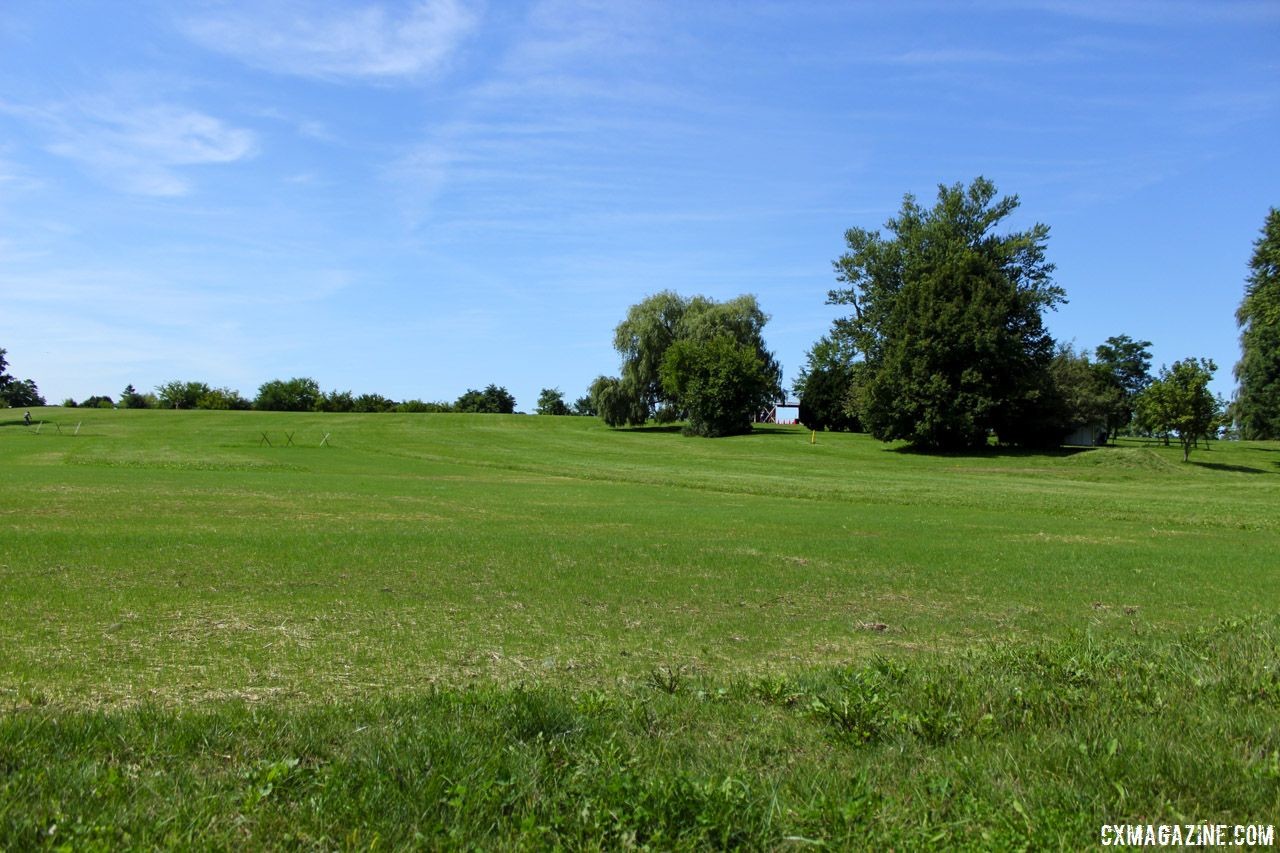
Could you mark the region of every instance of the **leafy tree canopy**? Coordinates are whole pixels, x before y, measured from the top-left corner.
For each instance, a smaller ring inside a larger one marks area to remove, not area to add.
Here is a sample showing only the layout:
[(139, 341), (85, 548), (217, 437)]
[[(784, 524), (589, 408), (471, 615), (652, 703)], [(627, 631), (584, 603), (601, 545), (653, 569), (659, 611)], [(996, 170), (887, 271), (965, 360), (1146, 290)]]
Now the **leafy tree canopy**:
[(1136, 341), (1127, 335), (1111, 336), (1095, 349), (1097, 364), (1112, 390), (1110, 403), (1103, 414), (1108, 430), (1113, 436), (1132, 422), (1137, 395), (1151, 382), (1150, 369), (1151, 364), (1150, 341)]
[(1177, 362), (1170, 367), (1162, 367), (1159, 376), (1139, 395), (1137, 403), (1139, 421), (1153, 431), (1167, 436), (1172, 433), (1177, 435), (1184, 452), (1184, 461), (1188, 461), (1191, 448), (1202, 438), (1206, 438), (1222, 423), (1223, 403), (1211, 393), (1208, 386), (1217, 367), (1213, 360), (1188, 358)]
[(206, 383), (195, 381), (188, 381), (174, 380), (155, 387), (155, 394), (160, 405), (165, 408), (178, 409), (192, 409), (197, 407), (199, 400), (211, 390)]
[(1050, 366), (1054, 343), (1043, 325), (1042, 312), (1064, 301), (1064, 292), (1051, 281), (1053, 266), (1044, 257), (1049, 227), (1039, 223), (1027, 230), (998, 235), (994, 229), (1018, 207), (1017, 196), (997, 198), (995, 185), (981, 176), (968, 185), (939, 186), (936, 204), (927, 210), (907, 194), (898, 215), (885, 224), (886, 234), (855, 227), (846, 232), (847, 252), (834, 262), (837, 279), (847, 287), (830, 291), (829, 303), (850, 306), (854, 314), (837, 322), (836, 331), (848, 338), (865, 357), (865, 385), (859, 390), (858, 412), (865, 428), (882, 440), (905, 439), (922, 448), (947, 449), (985, 445), (989, 432), (995, 431), (1003, 442), (1022, 444), (1053, 444), (1064, 434), (1051, 398)]
[(0, 347), (0, 403), (17, 408), (25, 408), (46, 405), (46, 400), (39, 392), (37, 385), (32, 379), (19, 380), (7, 373), (8, 363), (6, 357), (6, 350)]
[(799, 421), (812, 430), (857, 431), (861, 429), (854, 406), (854, 391), (859, 364), (856, 360), (856, 351), (851, 342), (838, 334), (833, 333), (819, 339), (808, 352), (805, 366), (801, 370), (793, 389), (800, 402)]
[(1280, 439), (1280, 211), (1273, 207), (1269, 212), (1251, 258), (1245, 293), (1237, 313), (1237, 319), (1241, 329), (1242, 358), (1236, 365), (1234, 373), (1239, 384), (1233, 408), (1234, 415), (1244, 437), (1250, 439)]
[(565, 402), (563, 392), (557, 388), (543, 388), (540, 393), (536, 408), (537, 413), (541, 415), (568, 415), (570, 411), (568, 406)]
[(221, 387), (210, 389), (200, 396), (196, 403), (196, 407), (201, 409), (222, 410), (248, 410), (253, 407), (251, 401), (241, 395), (237, 390), (226, 387)]
[[(610, 426), (639, 425), (659, 411), (669, 420), (688, 414), (691, 432), (719, 435), (748, 428), (761, 403), (781, 397), (781, 367), (763, 342), (762, 329), (768, 319), (752, 295), (744, 295), (721, 303), (699, 295), (689, 298), (664, 290), (634, 305), (616, 329), (614, 343), (623, 360), (620, 378), (599, 377), (592, 385), (590, 397), (594, 408)], [(732, 365), (745, 366), (743, 353), (749, 353), (756, 365), (746, 374), (760, 386), (751, 390), (734, 386), (722, 372)], [(730, 394), (733, 399), (712, 400), (714, 394)], [(747, 407), (729, 416), (725, 407)]]
[(1058, 347), (1050, 367), (1056, 401), (1061, 407), (1061, 422), (1070, 429), (1101, 424), (1108, 424), (1108, 419), (1116, 408), (1123, 392), (1112, 380), (1112, 375), (1106, 365), (1092, 362), (1086, 353), (1076, 351), (1069, 343)]
[(362, 413), (390, 412), (396, 408), (396, 401), (376, 393), (366, 393), (358, 396), (353, 400), (352, 411)]
[(482, 392), (470, 388), (460, 396), (453, 406), (454, 411), (462, 413), (481, 413), (510, 414), (514, 412), (515, 398), (505, 388), (490, 384)]
[(147, 399), (149, 395), (142, 394), (137, 391), (132, 384), (128, 384), (121, 393), (119, 399), (119, 405), (123, 408), (146, 408), (150, 407), (152, 400)]
[(296, 377), (286, 380), (270, 380), (259, 387), (257, 396), (253, 402), (253, 408), (260, 410), (303, 412), (315, 410), (322, 397), (319, 384), (313, 379), (305, 377)]
[(688, 414), (687, 434), (716, 437), (750, 432), (755, 415), (777, 398), (778, 377), (760, 357), (755, 347), (741, 342), (730, 332), (722, 331), (709, 338), (691, 337), (674, 341), (664, 357), (661, 368), (664, 392), (682, 405)]

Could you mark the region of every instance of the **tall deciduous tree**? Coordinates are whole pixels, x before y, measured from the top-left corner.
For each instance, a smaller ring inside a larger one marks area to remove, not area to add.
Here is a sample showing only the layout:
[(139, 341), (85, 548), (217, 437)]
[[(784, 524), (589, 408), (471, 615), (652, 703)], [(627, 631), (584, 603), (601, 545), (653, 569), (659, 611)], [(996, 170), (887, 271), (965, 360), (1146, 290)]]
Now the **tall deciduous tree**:
[(1244, 298), (1237, 312), (1237, 319), (1241, 329), (1242, 358), (1235, 367), (1235, 375), (1239, 383), (1233, 411), (1243, 436), (1250, 439), (1280, 439), (1280, 210), (1271, 208), (1251, 258)]
[(1133, 418), (1136, 398), (1151, 381), (1150, 370), (1151, 362), (1150, 341), (1136, 341), (1127, 335), (1111, 336), (1095, 349), (1096, 363), (1106, 376), (1109, 384), (1114, 389), (1113, 400), (1104, 413), (1108, 431), (1112, 436), (1128, 426)]
[(968, 185), (939, 186), (936, 204), (928, 210), (907, 194), (898, 215), (886, 222), (887, 235), (855, 227), (845, 233), (848, 251), (833, 263), (839, 280), (847, 287), (830, 291), (829, 303), (851, 306), (854, 314), (837, 322), (837, 332), (848, 335), (865, 359), (865, 383), (859, 393), (862, 425), (881, 440), (905, 439), (922, 448), (950, 449), (985, 445), (990, 431), (1009, 444), (1054, 444), (1065, 434), (1052, 398), (1049, 370), (1054, 344), (1043, 324), (1042, 313), (1065, 300), (1063, 291), (1052, 283), (1053, 266), (1045, 259), (1048, 227), (1039, 223), (1024, 231), (999, 234), (994, 229), (1018, 207), (1017, 196), (998, 198), (995, 184), (981, 176)]

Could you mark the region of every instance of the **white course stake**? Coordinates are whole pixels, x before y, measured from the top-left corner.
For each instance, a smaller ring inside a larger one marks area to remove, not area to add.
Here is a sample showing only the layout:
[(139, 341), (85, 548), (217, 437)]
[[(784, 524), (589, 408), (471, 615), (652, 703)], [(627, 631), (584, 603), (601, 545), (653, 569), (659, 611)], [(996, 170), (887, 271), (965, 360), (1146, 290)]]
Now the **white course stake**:
[(78, 432), (79, 432), (83, 422), (79, 422), (77, 425), (73, 434), (73, 436), (78, 436)]

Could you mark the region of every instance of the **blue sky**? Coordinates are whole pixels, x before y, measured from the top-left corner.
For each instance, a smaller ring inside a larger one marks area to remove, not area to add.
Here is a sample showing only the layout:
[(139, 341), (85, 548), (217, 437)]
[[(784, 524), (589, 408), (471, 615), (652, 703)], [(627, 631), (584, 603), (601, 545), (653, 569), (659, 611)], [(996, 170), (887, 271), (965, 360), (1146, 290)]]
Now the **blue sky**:
[(540, 388), (558, 386), (572, 401), (596, 375), (618, 371), (611, 331), (631, 304), (662, 288), (720, 298), (754, 292), (771, 318), (765, 334), (791, 381), (811, 344), (839, 312), (824, 303), (848, 226), (880, 227), (909, 191), (930, 202), (938, 186), (985, 175), (1023, 202), (1013, 226), (1050, 224), (1049, 255), (1070, 301), (1047, 319), (1055, 337), (1088, 349), (1115, 333), (1153, 341), (1157, 365), (1194, 354), (1219, 362), (1218, 392), (1230, 394), (1238, 343), (1234, 317), (1253, 244), (1269, 207), (1280, 204), (1280, 2), (981, 0), (970, 2), (383, 2), (4, 2), (0, 12), (0, 338), (15, 376), (34, 378), (51, 402), (188, 378), (253, 394), (265, 380), (310, 375), (324, 388), (451, 401), (468, 387), (503, 384), (531, 411)]

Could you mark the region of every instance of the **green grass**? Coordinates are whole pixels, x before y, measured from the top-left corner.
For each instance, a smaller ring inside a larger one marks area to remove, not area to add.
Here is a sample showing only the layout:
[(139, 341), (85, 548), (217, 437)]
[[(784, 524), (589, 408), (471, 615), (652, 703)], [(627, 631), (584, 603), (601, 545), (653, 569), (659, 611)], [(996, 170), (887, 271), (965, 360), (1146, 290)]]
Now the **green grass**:
[(1180, 449), (1142, 443), (1046, 455), (996, 451), (931, 458), (854, 436), (776, 427), (713, 442), (658, 429), (610, 431), (593, 419), (444, 415), (307, 415), (45, 409), (41, 433), (0, 417), (0, 608), (0, 846), (150, 846), (504, 846), (784, 846), (801, 843), (1077, 847), (1094, 841), (1102, 822), (1268, 822), (1280, 807), (1279, 731), (1280, 444), (1220, 442), (1180, 463)]

